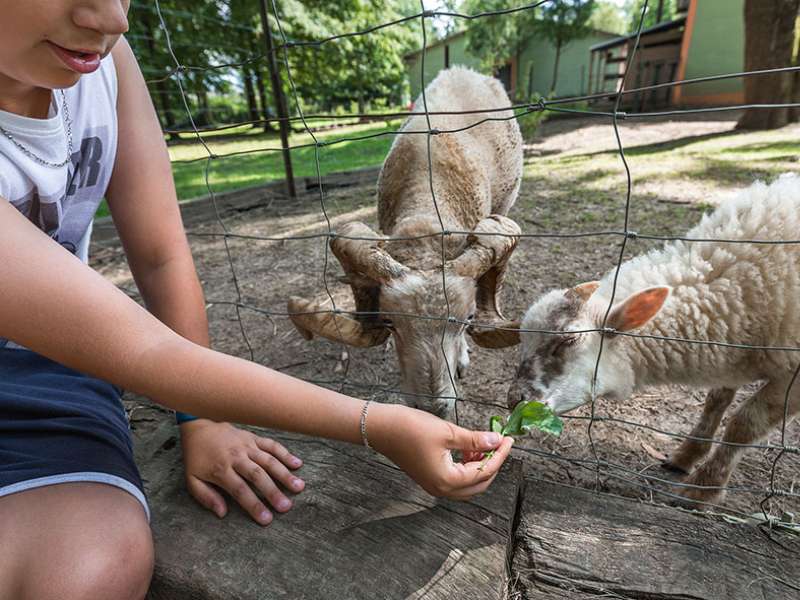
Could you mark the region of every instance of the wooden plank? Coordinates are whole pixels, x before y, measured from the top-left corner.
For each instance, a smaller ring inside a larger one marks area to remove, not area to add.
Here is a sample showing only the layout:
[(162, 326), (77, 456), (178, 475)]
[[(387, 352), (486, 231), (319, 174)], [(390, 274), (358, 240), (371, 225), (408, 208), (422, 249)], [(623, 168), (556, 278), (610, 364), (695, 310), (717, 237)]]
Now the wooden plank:
[(521, 463), (511, 460), (488, 492), (468, 503), (437, 501), (423, 492), (389, 461), (364, 448), (276, 432), (269, 433), (305, 460), (301, 473), (308, 486), (296, 499), (294, 508), (264, 529), (254, 523), (231, 501), (229, 515), (222, 521), (196, 504), (185, 491), (176, 427), (165, 417), (153, 417), (153, 412), (143, 408), (134, 413), (137, 456), (150, 501), (156, 550), (155, 576), (148, 598), (152, 600), (283, 599), (429, 599), (503, 599), (505, 594), (507, 554), (521, 476)]
[(800, 537), (772, 530), (768, 535), (752, 526), (730, 524), (717, 518), (704, 517), (669, 507), (659, 506), (527, 478), (524, 486), (519, 525), (515, 534), (512, 577), (518, 595), (529, 600), (618, 598), (644, 600), (797, 600), (800, 596)]

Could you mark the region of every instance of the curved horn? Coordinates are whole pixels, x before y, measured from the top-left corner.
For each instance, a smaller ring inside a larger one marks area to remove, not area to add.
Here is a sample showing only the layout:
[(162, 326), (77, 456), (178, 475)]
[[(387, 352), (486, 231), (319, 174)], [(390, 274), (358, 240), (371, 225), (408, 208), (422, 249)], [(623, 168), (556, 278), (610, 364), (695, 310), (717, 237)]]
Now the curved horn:
[(479, 346), (492, 349), (506, 348), (520, 343), (520, 336), (519, 331), (520, 325), (520, 321), (499, 321), (487, 326), (481, 326), (481, 324), (470, 325), (468, 332), (470, 336)]
[(499, 215), (491, 215), (479, 222), (472, 234), (468, 235), (468, 246), (462, 254), (451, 262), (453, 270), (460, 276), (476, 278), (478, 286), (476, 297), (478, 314), (487, 314), (488, 320), (504, 320), (499, 305), (499, 295), (503, 282), (508, 261), (518, 242), (521, 229), (512, 219)]
[(382, 247), (384, 240), (369, 227), (362, 222), (352, 222), (344, 225), (330, 241), (330, 248), (342, 265), (346, 273), (364, 276), (378, 282), (383, 283), (406, 274), (410, 270), (390, 256)]
[(315, 334), (325, 338), (358, 347), (367, 347), (381, 345), (389, 338), (390, 332), (387, 328), (376, 327), (325, 308), (321, 304), (298, 297), (291, 297), (288, 303), (289, 316), (296, 328), (306, 340), (311, 340)]

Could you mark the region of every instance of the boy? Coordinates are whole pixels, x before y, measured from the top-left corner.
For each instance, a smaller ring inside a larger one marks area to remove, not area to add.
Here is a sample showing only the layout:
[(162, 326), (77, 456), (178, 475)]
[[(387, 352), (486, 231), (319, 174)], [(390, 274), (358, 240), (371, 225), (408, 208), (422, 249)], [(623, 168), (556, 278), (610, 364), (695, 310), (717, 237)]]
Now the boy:
[[(292, 505), (276, 483), (297, 494), (305, 484), (290, 472), (302, 462), (274, 441), (231, 427), (228, 420), (370, 445), (391, 459), (430, 493), (463, 499), (487, 489), (510, 450), (511, 441), (492, 434), (468, 431), (411, 408), (364, 402), (306, 383), (258, 365), (209, 350), (203, 297), (180, 220), (165, 144), (139, 68), (122, 34), (127, 30), (128, 0), (0, 0), (0, 339), (0, 463), (0, 599), (143, 598), (152, 573), (153, 551), (141, 482), (131, 455), (130, 438), (116, 385), (150, 397), (167, 407), (204, 416), (181, 425), (187, 484), (194, 498), (222, 518), (226, 502), (210, 483), (226, 490), (263, 526), (273, 518), (258, 494), (280, 513)], [(104, 194), (147, 310), (142, 308), (86, 266), (92, 216)], [(498, 449), (482, 470), (478, 468), (480, 452)], [(465, 450), (465, 464), (453, 463), (450, 449)]]

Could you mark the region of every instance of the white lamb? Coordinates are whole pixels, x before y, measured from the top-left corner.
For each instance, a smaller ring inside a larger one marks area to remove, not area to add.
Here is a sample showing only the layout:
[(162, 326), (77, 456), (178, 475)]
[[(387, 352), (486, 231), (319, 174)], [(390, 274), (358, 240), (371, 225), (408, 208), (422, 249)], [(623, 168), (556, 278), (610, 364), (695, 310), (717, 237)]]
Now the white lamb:
[[(755, 346), (800, 347), (800, 244), (757, 244), (740, 242), (746, 240), (797, 240), (800, 236), (800, 177), (786, 174), (770, 185), (756, 183), (716, 209), (687, 234), (687, 238), (741, 240), (737, 243), (677, 241), (626, 262), (620, 268), (615, 302), (605, 325), (619, 332)], [(789, 388), (800, 360), (798, 351), (749, 350), (728, 346), (660, 340), (606, 333), (595, 390), (596, 395), (624, 401), (634, 390), (653, 384), (685, 384), (714, 388), (709, 392), (701, 419), (690, 436), (711, 439), (738, 386), (764, 379), (767, 383), (746, 401), (728, 423), (723, 440), (731, 444), (753, 445), (800, 410), (800, 382)], [(601, 337), (600, 332), (552, 334), (521, 332), (521, 363), (508, 397), (510, 406), (530, 398), (544, 401), (559, 414), (591, 401), (592, 383)], [(574, 332), (600, 328), (610, 302), (614, 269), (601, 280), (547, 293), (527, 309), (521, 329)], [(746, 447), (718, 444), (708, 459), (686, 478), (686, 483), (704, 488), (686, 487), (681, 493), (691, 501), (705, 503), (719, 502), (732, 472)], [(712, 443), (685, 439), (666, 466), (688, 473), (706, 455)]]

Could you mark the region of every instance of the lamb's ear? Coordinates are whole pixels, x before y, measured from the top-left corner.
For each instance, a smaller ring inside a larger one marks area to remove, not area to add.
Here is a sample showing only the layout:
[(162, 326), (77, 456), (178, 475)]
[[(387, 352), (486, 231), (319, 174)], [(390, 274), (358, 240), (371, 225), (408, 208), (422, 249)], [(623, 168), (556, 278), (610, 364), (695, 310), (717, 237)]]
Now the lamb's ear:
[(666, 286), (659, 286), (646, 289), (635, 293), (613, 307), (607, 321), (607, 326), (621, 332), (631, 331), (644, 325), (657, 314), (670, 294), (671, 288)]
[(570, 297), (570, 295), (580, 299), (581, 301), (586, 302), (597, 289), (600, 285), (600, 281), (592, 281), (583, 283), (567, 290), (566, 294)]

